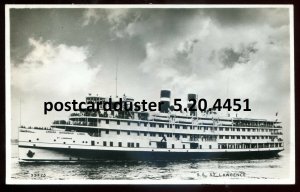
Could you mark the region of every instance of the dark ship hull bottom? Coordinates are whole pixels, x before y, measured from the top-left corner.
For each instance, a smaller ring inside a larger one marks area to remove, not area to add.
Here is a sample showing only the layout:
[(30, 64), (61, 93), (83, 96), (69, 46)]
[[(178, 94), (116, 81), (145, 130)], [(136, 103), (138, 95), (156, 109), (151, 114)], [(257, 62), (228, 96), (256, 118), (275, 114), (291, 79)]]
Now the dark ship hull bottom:
[(169, 159), (176, 160), (199, 159), (230, 159), (234, 160), (243, 159), (263, 159), (275, 157), (278, 157), (281, 150), (257, 151), (250, 151), (228, 152), (188, 152), (188, 150), (185, 152), (173, 152), (143, 151), (124, 151), (102, 150), (71, 149), (59, 148), (43, 148), (23, 147), (19, 147), (20, 156), (19, 157), (20, 161), (58, 161), (89, 161), (112, 160), (164, 160)]

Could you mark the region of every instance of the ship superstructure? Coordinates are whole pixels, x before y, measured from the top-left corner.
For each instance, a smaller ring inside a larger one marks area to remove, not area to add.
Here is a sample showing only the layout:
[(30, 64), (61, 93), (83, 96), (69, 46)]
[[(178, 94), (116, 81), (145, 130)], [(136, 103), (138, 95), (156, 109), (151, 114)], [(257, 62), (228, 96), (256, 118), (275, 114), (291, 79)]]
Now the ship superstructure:
[[(31, 128), (20, 127), (19, 132), (19, 146), (20, 160), (25, 161), (68, 161), (110, 159), (159, 159), (172, 158), (176, 159), (199, 158), (261, 158), (274, 156), (284, 149), (282, 130), (281, 122), (261, 119), (230, 117), (220, 117), (214, 111), (206, 112), (193, 111), (187, 112), (173, 112), (171, 102), (171, 92), (168, 90), (161, 90), (161, 100), (163, 103), (161, 110), (156, 112), (134, 111), (104, 111), (102, 108), (98, 111), (83, 111), (76, 113), (72, 113), (67, 121), (63, 120), (54, 121), (50, 128)], [(86, 99), (86, 102), (95, 102), (106, 101), (110, 98), (89, 95)], [(135, 99), (124, 96), (122, 105), (130, 105)], [(188, 94), (188, 99), (196, 98), (196, 94)], [(115, 102), (119, 101), (116, 97)]]

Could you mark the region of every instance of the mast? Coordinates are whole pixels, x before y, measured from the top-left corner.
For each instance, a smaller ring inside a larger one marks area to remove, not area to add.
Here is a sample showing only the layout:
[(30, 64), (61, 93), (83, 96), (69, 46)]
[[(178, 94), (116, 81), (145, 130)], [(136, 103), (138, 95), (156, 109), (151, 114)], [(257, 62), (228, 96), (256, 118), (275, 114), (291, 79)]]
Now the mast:
[(116, 70), (116, 75), (115, 79), (116, 83), (115, 81), (116, 85), (116, 91), (115, 89), (116, 93), (116, 97), (118, 97), (118, 91), (117, 93), (118, 89), (118, 59), (117, 57)]
[(19, 127), (21, 127), (21, 111), (22, 101), (20, 97), (20, 105), (19, 114), (20, 112), (19, 117), (19, 125), (20, 123)]

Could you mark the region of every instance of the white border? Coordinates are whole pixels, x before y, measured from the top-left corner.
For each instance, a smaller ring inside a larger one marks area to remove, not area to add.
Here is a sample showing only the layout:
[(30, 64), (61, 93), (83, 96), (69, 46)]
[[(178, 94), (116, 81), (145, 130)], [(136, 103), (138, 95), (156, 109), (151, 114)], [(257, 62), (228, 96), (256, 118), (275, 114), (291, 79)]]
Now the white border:
[[(222, 4), (214, 5), (168, 5), (154, 4), (145, 5), (147, 4), (131, 5), (91, 5), (81, 4), (73, 5), (75, 4), (63, 5), (29, 5), (21, 4), (17, 5), (7, 4), (5, 7), (5, 41), (6, 45), (5, 52), (5, 66), (6, 104), (6, 180), (6, 184), (25, 184), (29, 185), (44, 184), (94, 184), (109, 185), (113, 184), (117, 185), (122, 184), (134, 185), (155, 184), (173, 184), (177, 185), (186, 184), (194, 185), (205, 184), (277, 184), (295, 184), (295, 109), (294, 76), (294, 16), (293, 5), (237, 5), (239, 4), (231, 5), (226, 5)], [(153, 9), (162, 8), (289, 8), (290, 24), (290, 102), (291, 106), (290, 117), (290, 123), (291, 127), (290, 132), (290, 179), (269, 179), (251, 180), (247, 179), (243, 180), (237, 180), (226, 178), (216, 180), (212, 178), (209, 180), (164, 180), (28, 180), (12, 179), (11, 176), (11, 74), (10, 51), (10, 23), (9, 12), (11, 8), (21, 9), (26, 8), (155, 8)]]

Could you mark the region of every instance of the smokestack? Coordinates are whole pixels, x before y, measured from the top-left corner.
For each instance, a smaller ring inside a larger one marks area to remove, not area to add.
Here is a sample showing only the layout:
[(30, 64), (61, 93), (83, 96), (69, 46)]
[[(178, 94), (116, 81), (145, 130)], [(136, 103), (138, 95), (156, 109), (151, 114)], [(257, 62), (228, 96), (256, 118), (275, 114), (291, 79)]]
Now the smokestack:
[[(195, 94), (190, 93), (187, 95), (187, 99), (188, 105), (187, 103), (188, 110), (193, 110), (193, 109), (196, 111), (189, 111), (189, 112), (191, 116), (196, 116), (197, 114), (197, 110), (196, 112), (197, 108), (197, 101), (198, 103), (197, 99), (197, 95)], [(195, 100), (196, 101), (196, 105), (195, 105), (191, 108), (193, 101), (189, 101), (191, 100)]]
[(169, 90), (161, 90), (160, 99), (161, 104), (162, 102), (162, 106), (160, 112), (163, 113), (168, 113), (170, 106), (171, 91)]

